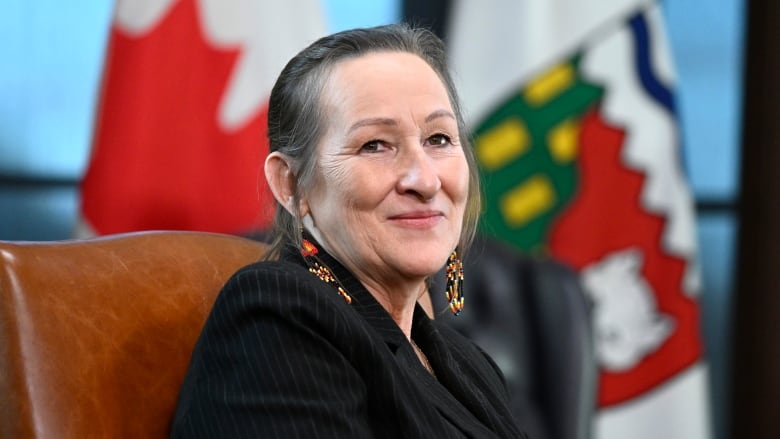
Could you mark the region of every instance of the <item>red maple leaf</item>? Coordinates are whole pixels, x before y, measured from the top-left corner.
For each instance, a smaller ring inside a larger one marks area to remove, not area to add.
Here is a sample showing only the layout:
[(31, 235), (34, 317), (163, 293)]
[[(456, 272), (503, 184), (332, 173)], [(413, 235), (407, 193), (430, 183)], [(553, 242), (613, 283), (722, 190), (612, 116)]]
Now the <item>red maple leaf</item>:
[(175, 4), (159, 24), (149, 32), (140, 36), (128, 35), (116, 26), (112, 29), (104, 76), (104, 85), (96, 126), (91, 162), (82, 186), (83, 213), (98, 234), (154, 229), (198, 230), (233, 233), (252, 230), (269, 224), (271, 198), (262, 173), (262, 162), (268, 151), (266, 135), (267, 108), (261, 110), (235, 132), (227, 132), (218, 125), (217, 114), (219, 104), (241, 48), (218, 50), (209, 45), (202, 34), (195, 0), (181, 0)]
[(662, 235), (667, 221), (664, 217), (647, 211), (641, 202), (641, 193), (646, 177), (640, 172), (626, 167), (620, 157), (625, 135), (622, 130), (609, 126), (595, 108), (584, 117), (581, 130), (579, 168), (580, 174), (579, 191), (567, 210), (552, 227), (550, 237), (550, 249), (555, 256), (579, 270), (611, 253), (630, 247), (641, 249), (644, 258), (641, 273), (654, 292), (659, 312), (674, 317), (674, 331), (657, 350), (644, 357), (639, 364), (627, 371), (618, 373), (602, 371), (600, 379), (599, 406), (616, 404), (642, 394), (695, 363), (701, 355), (697, 303), (682, 291), (682, 281), (685, 270), (685, 260), (669, 254), (662, 244)]

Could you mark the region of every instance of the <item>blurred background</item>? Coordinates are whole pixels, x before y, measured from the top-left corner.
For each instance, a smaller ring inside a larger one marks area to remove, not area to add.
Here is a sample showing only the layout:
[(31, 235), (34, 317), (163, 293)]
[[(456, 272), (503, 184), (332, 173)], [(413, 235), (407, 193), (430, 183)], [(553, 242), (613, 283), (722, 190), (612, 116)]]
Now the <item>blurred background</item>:
[[(0, 205), (0, 240), (59, 240), (73, 237), (80, 215), (80, 183), (88, 166), (104, 61), (114, 5), (110, 0), (37, 1), (7, 0), (0, 6)], [(694, 197), (697, 239), (701, 261), (702, 287), (700, 303), (706, 360), (710, 367), (709, 381), (714, 438), (727, 438), (732, 430), (734, 396), (732, 390), (732, 336), (735, 332), (736, 281), (740, 214), (740, 164), (743, 148), (743, 100), (748, 14), (745, 0), (664, 0), (661, 4), (677, 80), (675, 90), (682, 143), (681, 161)], [(322, 0), (326, 31), (395, 22), (403, 17), (403, 2), (399, 0), (352, 1)]]

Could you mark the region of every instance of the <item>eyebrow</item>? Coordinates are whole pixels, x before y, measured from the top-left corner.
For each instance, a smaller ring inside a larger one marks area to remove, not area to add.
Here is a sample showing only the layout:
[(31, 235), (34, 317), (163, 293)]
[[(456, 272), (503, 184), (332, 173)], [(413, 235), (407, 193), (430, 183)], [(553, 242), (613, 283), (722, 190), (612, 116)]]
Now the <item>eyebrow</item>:
[(427, 123), (438, 118), (445, 117), (452, 118), (450, 119), (456, 120), (456, 119), (453, 113), (447, 110), (441, 109), (436, 111), (435, 111), (429, 115), (425, 118), (425, 122)]
[[(376, 125), (391, 126), (395, 126), (399, 125), (397, 120), (389, 118), (376, 117), (378, 118), (370, 118), (362, 119), (350, 126), (347, 132), (350, 133), (362, 127)], [(425, 122), (428, 123), (438, 118), (447, 117), (456, 120), (454, 114), (448, 110), (440, 109), (430, 114), (425, 118)]]
[(376, 125), (395, 126), (399, 124), (396, 120), (389, 118), (365, 118), (367, 119), (362, 119), (353, 124), (348, 130), (347, 133), (350, 133), (362, 127), (367, 126)]

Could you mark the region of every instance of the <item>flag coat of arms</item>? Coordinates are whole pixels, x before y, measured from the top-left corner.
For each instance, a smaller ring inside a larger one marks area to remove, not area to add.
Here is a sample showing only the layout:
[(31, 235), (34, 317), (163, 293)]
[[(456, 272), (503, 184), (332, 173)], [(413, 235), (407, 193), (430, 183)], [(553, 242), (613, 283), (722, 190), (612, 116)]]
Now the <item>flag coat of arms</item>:
[(82, 214), (89, 233), (105, 234), (150, 229), (174, 229), (238, 233), (259, 230), (270, 222), (273, 203), (261, 169), (268, 150), (266, 134), (266, 103), (273, 83), (288, 59), (325, 32), (318, 0), (297, 0), (270, 2), (259, 0), (118, 0), (110, 33), (90, 162), (82, 186)]
[[(452, 63), (470, 122), (485, 195), (482, 231), (510, 243), (525, 252), (549, 254), (579, 271), (585, 291), (592, 303), (597, 356), (600, 365), (597, 417), (594, 424), (596, 438), (710, 438), (707, 399), (707, 370), (702, 356), (697, 299), (700, 290), (691, 196), (682, 171), (673, 93), (674, 77), (658, 4), (651, 1), (623, 0), (585, 1), (566, 0), (517, 2), (496, 0), (456, 3), (450, 43)], [(476, 23), (491, 23), (477, 32)]]

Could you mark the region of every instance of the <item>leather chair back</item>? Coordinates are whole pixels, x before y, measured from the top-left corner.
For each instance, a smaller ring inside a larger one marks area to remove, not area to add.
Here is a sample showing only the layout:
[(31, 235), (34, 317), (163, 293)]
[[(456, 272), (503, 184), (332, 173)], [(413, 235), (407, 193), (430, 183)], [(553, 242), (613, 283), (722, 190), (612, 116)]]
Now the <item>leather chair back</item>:
[(146, 438), (167, 437), (180, 386), (189, 363), (191, 351), (217, 294), (230, 275), (240, 267), (261, 258), (266, 246), (254, 240), (225, 235), (194, 232), (142, 232), (91, 239), (54, 242), (0, 242), (0, 437), (17, 438)]

